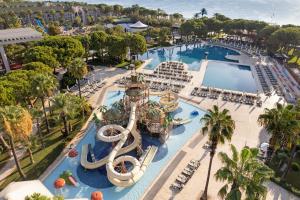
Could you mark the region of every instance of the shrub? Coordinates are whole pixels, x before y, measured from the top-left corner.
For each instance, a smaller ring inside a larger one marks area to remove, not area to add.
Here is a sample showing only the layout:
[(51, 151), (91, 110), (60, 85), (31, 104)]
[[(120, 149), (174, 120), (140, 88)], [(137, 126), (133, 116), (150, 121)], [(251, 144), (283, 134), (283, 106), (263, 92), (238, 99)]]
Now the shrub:
[(76, 84), (76, 80), (73, 76), (72, 77), (70, 73), (66, 72), (63, 76), (61, 82), (61, 87), (62, 89), (66, 89), (68, 87), (66, 86), (71, 87)]
[(297, 172), (298, 171), (300, 170), (300, 166), (297, 162), (293, 162), (291, 166), (292, 170)]
[(135, 66), (136, 69), (140, 67), (142, 65), (143, 61), (139, 60), (137, 60), (134, 62)]

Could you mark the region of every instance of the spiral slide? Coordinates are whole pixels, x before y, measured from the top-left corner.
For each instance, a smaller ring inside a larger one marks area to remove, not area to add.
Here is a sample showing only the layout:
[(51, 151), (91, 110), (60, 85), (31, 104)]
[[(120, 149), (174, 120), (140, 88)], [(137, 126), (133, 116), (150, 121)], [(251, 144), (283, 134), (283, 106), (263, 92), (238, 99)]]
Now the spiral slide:
[[(81, 162), (82, 166), (88, 169), (94, 169), (102, 166), (106, 164), (107, 175), (110, 182), (117, 186), (122, 187), (128, 187), (132, 185), (138, 181), (144, 174), (146, 169), (152, 161), (157, 151), (157, 146), (150, 146), (142, 157), (144, 158), (139, 160), (135, 158), (127, 155), (118, 157), (117, 156), (131, 151), (137, 147), (141, 142), (141, 137), (136, 128), (136, 104), (132, 102), (129, 121), (126, 129), (121, 126), (117, 125), (108, 125), (104, 126), (98, 131), (97, 135), (97, 139), (106, 142), (118, 142), (109, 155), (99, 161), (94, 162), (92, 163), (87, 161), (87, 156), (88, 150), (85, 146), (82, 151)], [(125, 163), (129, 163), (128, 162), (132, 164), (133, 168), (129, 171), (125, 173), (120, 173), (115, 170), (115, 166), (121, 163)], [(134, 142), (127, 146), (122, 148), (126, 141), (130, 133), (131, 133), (134, 138)], [(105, 131), (114, 129), (121, 133), (113, 136), (106, 136)]]

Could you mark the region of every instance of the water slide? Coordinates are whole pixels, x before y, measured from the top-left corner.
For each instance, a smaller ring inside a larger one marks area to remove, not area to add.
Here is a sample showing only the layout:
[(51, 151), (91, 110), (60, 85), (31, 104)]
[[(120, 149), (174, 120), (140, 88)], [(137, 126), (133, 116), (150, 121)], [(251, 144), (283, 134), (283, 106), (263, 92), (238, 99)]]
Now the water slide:
[(189, 119), (174, 119), (173, 121), (173, 125), (178, 126), (186, 124), (191, 122), (193, 120)]
[[(118, 125), (108, 125), (104, 126), (98, 131), (97, 135), (97, 139), (106, 142), (118, 142), (108, 156), (100, 160), (95, 162), (91, 162), (87, 161), (88, 147), (83, 146), (81, 158), (81, 165), (88, 169), (94, 169), (102, 166), (106, 164), (107, 175), (110, 182), (117, 186), (122, 187), (128, 187), (132, 185), (138, 181), (142, 177), (146, 170), (146, 169), (152, 161), (157, 151), (157, 146), (150, 146), (140, 160), (128, 155), (117, 157), (119, 155), (124, 154), (133, 150), (141, 143), (141, 137), (136, 128), (136, 103), (131, 103), (131, 110), (128, 124), (126, 128)], [(120, 173), (115, 170), (115, 166), (119, 164), (126, 163), (131, 163), (133, 167), (129, 172), (124, 173)], [(128, 146), (122, 148), (130, 134), (131, 133), (135, 140)], [(109, 136), (105, 135), (106, 132), (111, 129), (118, 130), (120, 134)]]

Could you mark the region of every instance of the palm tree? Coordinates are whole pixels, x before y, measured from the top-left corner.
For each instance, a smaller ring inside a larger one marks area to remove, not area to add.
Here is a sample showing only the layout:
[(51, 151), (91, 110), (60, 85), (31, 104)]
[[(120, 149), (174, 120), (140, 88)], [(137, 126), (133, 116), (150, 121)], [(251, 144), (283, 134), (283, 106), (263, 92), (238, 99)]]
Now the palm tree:
[(201, 15), (203, 19), (204, 15), (207, 15), (208, 14), (206, 9), (204, 8), (202, 8), (199, 14), (201, 14)]
[(87, 100), (85, 99), (87, 98), (81, 98), (77, 96), (73, 96), (74, 100), (74, 102), (78, 107), (81, 111), (83, 119), (85, 117), (85, 113), (89, 111), (91, 107)]
[(264, 199), (267, 192), (267, 188), (264, 184), (273, 174), (272, 170), (257, 159), (259, 152), (257, 148), (244, 147), (240, 153), (237, 150), (235, 146), (231, 145), (232, 157), (231, 159), (227, 154), (223, 152), (219, 153), (220, 159), (224, 166), (218, 170), (215, 175), (216, 180), (220, 181), (227, 182), (220, 190), (218, 194), (222, 199), (231, 200), (240, 200), (243, 192), (245, 192), (246, 199), (253, 199), (257, 200)]
[(31, 114), (36, 121), (37, 131), (37, 136), (38, 134), (43, 150), (45, 147), (45, 146), (43, 138), (41, 131), (40, 121), (42, 117), (43, 113), (41, 110), (34, 108), (33, 108), (30, 110)]
[(271, 137), (269, 141), (270, 146), (269, 148), (272, 153), (271, 156), (268, 156), (268, 160), (271, 160), (274, 156), (275, 152), (279, 145), (282, 148), (287, 145), (287, 144), (291, 138), (290, 136), (298, 125), (295, 114), (294, 107), (293, 105), (289, 105), (285, 106), (278, 103), (277, 103), (275, 108), (270, 109), (266, 108), (263, 114), (260, 115), (258, 119), (258, 123), (266, 129), (269, 134), (271, 134)]
[(86, 64), (81, 58), (75, 58), (71, 63), (71, 64), (68, 68), (68, 72), (76, 79), (78, 84), (79, 95), (81, 98), (81, 92), (80, 81), (88, 72)]
[(228, 111), (227, 109), (220, 111), (219, 110), (218, 106), (214, 105), (213, 109), (209, 109), (207, 113), (201, 118), (201, 122), (205, 125), (202, 128), (202, 130), (203, 134), (207, 132), (208, 132), (209, 140), (211, 144), (210, 156), (210, 160), (209, 165), (205, 189), (201, 197), (202, 200), (207, 200), (207, 195), (210, 176), (213, 158), (215, 154), (217, 147), (217, 146), (220, 142), (221, 144), (225, 143), (225, 140), (231, 140), (231, 138), (235, 128), (235, 123)]
[(289, 154), (288, 158), (287, 166), (281, 177), (281, 180), (284, 181), (286, 180), (287, 175), (289, 172), (291, 168), (292, 162), (293, 164), (294, 159), (297, 154), (297, 144), (299, 140), (300, 120), (299, 122), (300, 116), (300, 101), (298, 101), (297, 105), (294, 107), (295, 111), (290, 115), (290, 119), (286, 119), (290, 122), (296, 122), (290, 124), (288, 132), (289, 140), (292, 144), (291, 145), (292, 148), (291, 149), (290, 156)]
[(50, 128), (46, 110), (45, 105), (45, 97), (49, 96), (55, 89), (57, 86), (57, 82), (55, 78), (51, 75), (47, 74), (37, 74), (32, 77), (32, 93), (36, 95), (36, 97), (40, 98), (41, 101), (45, 119), (47, 132), (49, 135), (50, 131)]
[(64, 137), (66, 137), (68, 136), (70, 131), (68, 125), (68, 118), (72, 118), (73, 117), (77, 114), (79, 110), (79, 106), (73, 103), (76, 102), (76, 96), (69, 94), (60, 93), (53, 98), (53, 106), (55, 109), (59, 114), (59, 116), (63, 123), (64, 129), (62, 132)]
[(26, 177), (22, 169), (16, 153), (14, 141), (15, 143), (15, 140), (27, 140), (32, 131), (32, 120), (30, 115), (29, 112), (20, 106), (6, 106), (1, 108), (0, 109), (0, 125), (1, 127), (8, 136), (11, 149), (16, 165), (18, 171), (20, 175), (24, 180)]

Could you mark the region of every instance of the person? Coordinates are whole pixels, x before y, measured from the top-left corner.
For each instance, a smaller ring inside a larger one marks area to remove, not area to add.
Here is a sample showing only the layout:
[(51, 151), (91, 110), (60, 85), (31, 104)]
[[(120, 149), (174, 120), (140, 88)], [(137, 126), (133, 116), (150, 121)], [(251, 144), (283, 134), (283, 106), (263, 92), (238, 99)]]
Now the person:
[(120, 89), (118, 92), (118, 95), (122, 94), (121, 93)]

